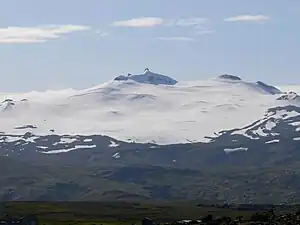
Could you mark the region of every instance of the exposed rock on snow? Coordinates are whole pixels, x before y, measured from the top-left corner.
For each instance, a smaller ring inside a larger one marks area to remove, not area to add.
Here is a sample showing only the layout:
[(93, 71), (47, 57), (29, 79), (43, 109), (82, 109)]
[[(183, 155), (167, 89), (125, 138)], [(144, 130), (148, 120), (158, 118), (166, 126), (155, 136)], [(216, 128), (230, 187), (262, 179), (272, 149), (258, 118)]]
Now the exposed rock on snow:
[(143, 83), (157, 85), (174, 85), (179, 82), (167, 76), (151, 72), (148, 68), (146, 68), (143, 74), (135, 75), (128, 74), (128, 76), (124, 76), (124, 75), (119, 76), (114, 79), (116, 81), (124, 81), (131, 80), (139, 83)]
[(232, 75), (226, 74), (222, 75), (220, 75), (219, 78), (221, 79), (230, 80), (237, 81), (241, 81), (242, 79), (240, 77)]
[(281, 94), (282, 92), (282, 91), (275, 87), (270, 85), (268, 85), (260, 81), (258, 81), (255, 83), (247, 82), (243, 81), (240, 77), (232, 75), (226, 74), (218, 76), (218, 80), (225, 82), (234, 83), (247, 86), (250, 88), (256, 89), (268, 94), (273, 94), (271, 95), (277, 94)]
[(278, 98), (276, 99), (279, 100), (289, 100), (287, 101), (292, 100), (300, 100), (300, 96), (295, 92), (288, 92), (290, 93), (286, 93), (281, 96)]
[(268, 85), (260, 81), (257, 82), (257, 83), (259, 86), (260, 87), (267, 92), (271, 94), (281, 94), (282, 92), (280, 90), (273, 86)]

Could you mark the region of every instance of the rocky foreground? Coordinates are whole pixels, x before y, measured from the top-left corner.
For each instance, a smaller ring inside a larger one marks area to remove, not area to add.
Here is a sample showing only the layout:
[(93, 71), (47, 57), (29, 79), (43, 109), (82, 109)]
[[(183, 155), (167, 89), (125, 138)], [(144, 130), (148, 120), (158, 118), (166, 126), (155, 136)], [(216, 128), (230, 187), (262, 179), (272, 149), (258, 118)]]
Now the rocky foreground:
[[(277, 216), (271, 211), (267, 212), (256, 213), (252, 215), (250, 219), (244, 220), (242, 216), (237, 217), (235, 220), (230, 217), (214, 217), (210, 215), (204, 217), (199, 220), (184, 220), (171, 223), (155, 223), (152, 219), (148, 218), (144, 218), (141, 222), (142, 225), (263, 225), (300, 225), (300, 211), (295, 213), (290, 213), (283, 215)], [(38, 218), (34, 215), (29, 215), (31, 216), (26, 216), (19, 219), (8, 217), (0, 219), (0, 225), (23, 224), (36, 224), (36, 225), (40, 224)], [(81, 224), (79, 221), (75, 224)], [(96, 225), (96, 223), (92, 223), (90, 224)], [(131, 224), (134, 225), (135, 223)], [(58, 221), (55, 222), (58, 223)]]
[[(267, 225), (300, 225), (300, 211), (285, 214), (281, 215), (275, 215), (274, 211), (272, 210), (266, 212), (261, 212), (255, 213), (248, 219), (244, 219), (241, 215), (234, 219), (230, 217), (225, 216), (221, 217), (215, 217), (211, 215), (208, 215), (198, 220), (184, 220), (171, 223), (167, 223), (157, 224), (162, 225), (262, 225), (260, 224)], [(142, 221), (142, 225), (151, 225), (155, 224), (150, 218), (146, 218)]]

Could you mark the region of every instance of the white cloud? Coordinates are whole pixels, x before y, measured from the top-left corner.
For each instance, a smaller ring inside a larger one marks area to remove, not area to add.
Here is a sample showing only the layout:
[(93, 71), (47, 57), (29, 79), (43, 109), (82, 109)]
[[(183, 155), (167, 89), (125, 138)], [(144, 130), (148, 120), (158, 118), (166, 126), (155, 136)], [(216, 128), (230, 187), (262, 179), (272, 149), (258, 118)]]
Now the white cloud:
[(199, 30), (196, 32), (196, 34), (201, 35), (207, 35), (215, 33), (217, 31), (208, 29), (207, 30), (203, 29)]
[(91, 28), (87, 26), (75, 25), (45, 25), (47, 26), (25, 27), (12, 27), (0, 28), (0, 44), (2, 43), (6, 44), (11, 43), (40, 43), (48, 41), (52, 39), (56, 39), (61, 37), (64, 35), (74, 32), (80, 31), (84, 31), (89, 29)]
[(185, 41), (183, 42), (195, 41), (195, 39), (190, 37), (180, 36), (176, 36), (178, 37), (159, 37), (155, 39), (166, 41)]
[(178, 26), (187, 27), (194, 26), (198, 27), (196, 26), (201, 26), (205, 25), (210, 21), (206, 18), (183, 18), (185, 19), (181, 19), (175, 20), (175, 23), (174, 24)]
[(106, 37), (110, 35), (110, 33), (103, 31), (100, 30), (96, 31), (96, 34), (101, 37)]
[[(210, 29), (210, 21), (208, 18), (196, 17), (187, 18), (173, 19), (169, 19), (157, 17), (141, 17), (139, 18), (134, 18), (129, 20), (117, 21), (114, 22), (110, 25), (117, 27), (130, 27), (134, 28), (149, 27), (162, 26), (173, 27), (193, 29), (196, 35), (204, 35), (211, 34), (215, 32), (213, 29)], [(188, 37), (184, 37), (186, 36), (180, 37), (165, 37), (157, 38), (161, 40), (176, 41), (194, 41), (195, 39)]]
[(116, 21), (112, 23), (113, 26), (122, 27), (133, 27), (137, 28), (144, 27), (152, 27), (161, 25), (164, 23), (164, 19), (157, 17), (143, 17), (139, 18), (135, 18), (128, 20), (120, 21)]
[(203, 18), (199, 17), (197, 18), (186, 18), (174, 20), (170, 20), (165, 23), (165, 25), (170, 26), (174, 26), (181, 27), (190, 28), (194, 29), (195, 34), (200, 35), (206, 35), (210, 34), (215, 33), (215, 30), (211, 29), (211, 21), (207, 18)]
[(192, 18), (172, 19), (165, 19), (158, 17), (142, 17), (140, 18), (134, 18), (129, 20), (117, 21), (113, 22), (111, 26), (122, 27), (137, 27), (135, 28), (142, 27), (151, 27), (163, 25), (170, 26), (180, 26), (182, 27), (201, 26), (206, 24), (210, 21), (206, 18)]
[(270, 17), (269, 17), (265, 15), (237, 15), (239, 16), (235, 16), (224, 19), (224, 21), (228, 22), (232, 22), (247, 21), (257, 22), (262, 21), (270, 20)]

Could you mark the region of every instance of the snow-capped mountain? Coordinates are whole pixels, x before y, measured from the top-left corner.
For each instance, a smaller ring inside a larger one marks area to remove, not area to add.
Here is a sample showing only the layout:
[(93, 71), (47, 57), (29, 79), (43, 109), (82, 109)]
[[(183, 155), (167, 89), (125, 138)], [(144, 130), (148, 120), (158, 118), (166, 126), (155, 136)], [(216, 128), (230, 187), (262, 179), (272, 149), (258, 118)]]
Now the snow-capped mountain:
[[(143, 74), (137, 75), (122, 76), (102, 85), (82, 90), (75, 90), (71, 89), (58, 91), (21, 93), (0, 94), (0, 117), (0, 144), (8, 143), (31, 144), (37, 140), (54, 135), (62, 137), (67, 136), (77, 140), (76, 145), (70, 147), (52, 148), (57, 151), (61, 150), (76, 149), (77, 145), (83, 148), (96, 148), (96, 143), (83, 141), (92, 136), (103, 136), (111, 137), (111, 141), (136, 142), (144, 143), (167, 144), (198, 142), (209, 143), (225, 132), (232, 131), (232, 135), (239, 133), (248, 138), (258, 138), (264, 135), (264, 131), (276, 125), (278, 120), (289, 123), (297, 123), (300, 119), (298, 115), (300, 111), (294, 110), (292, 119), (288, 120), (283, 111), (288, 110), (293, 101), (283, 93), (280, 89), (261, 82), (247, 82), (236, 76), (230, 75), (222, 75), (214, 79), (190, 82), (179, 82), (169, 77), (152, 72), (147, 68)], [(271, 110), (279, 106), (279, 99), (286, 99), (284, 103), (280, 102), (281, 110)], [(48, 149), (47, 145), (39, 144), (42, 149)], [(51, 142), (52, 147), (56, 146)], [(257, 132), (253, 130), (257, 128)]]
[[(10, 200), (35, 200), (52, 201), (110, 199), (116, 200), (121, 196), (136, 196), (132, 193), (146, 193), (140, 196), (162, 199), (183, 199), (220, 198), (219, 194), (225, 192), (224, 199), (243, 201), (246, 195), (260, 203), (262, 195), (269, 201), (274, 201), (274, 196), (280, 192), (281, 199), (285, 200), (287, 187), (291, 191), (290, 200), (299, 199), (297, 177), (300, 142), (300, 123), (299, 86), (276, 87), (260, 82), (250, 82), (233, 75), (222, 75), (211, 79), (188, 82), (176, 81), (171, 78), (146, 70), (143, 74), (114, 79), (104, 84), (81, 90), (72, 89), (55, 91), (20, 93), (0, 93), (0, 155), (2, 175), (0, 185), (0, 197), (12, 190), (14, 194)], [(227, 190), (232, 190), (229, 196)]]

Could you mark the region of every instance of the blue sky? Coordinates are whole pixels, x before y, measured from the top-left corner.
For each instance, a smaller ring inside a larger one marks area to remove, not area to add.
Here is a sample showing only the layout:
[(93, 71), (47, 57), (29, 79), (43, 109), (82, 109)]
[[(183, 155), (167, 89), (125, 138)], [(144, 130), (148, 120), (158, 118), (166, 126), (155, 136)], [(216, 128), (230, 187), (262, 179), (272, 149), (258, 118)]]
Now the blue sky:
[(120, 74), (141, 73), (146, 66), (154, 71), (168, 75), (179, 80), (192, 80), (213, 77), (226, 73), (237, 75), (246, 80), (260, 80), (274, 84), (283, 84), (300, 83), (300, 34), (298, 25), (300, 20), (300, 0), (294, 0), (173, 0), (56, 0), (2, 0), (0, 4), (0, 51), (1, 73), (0, 92), (13, 91), (23, 91), (68, 88), (83, 88), (105, 82)]

